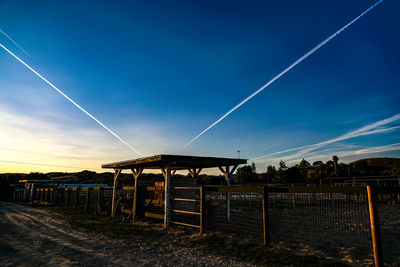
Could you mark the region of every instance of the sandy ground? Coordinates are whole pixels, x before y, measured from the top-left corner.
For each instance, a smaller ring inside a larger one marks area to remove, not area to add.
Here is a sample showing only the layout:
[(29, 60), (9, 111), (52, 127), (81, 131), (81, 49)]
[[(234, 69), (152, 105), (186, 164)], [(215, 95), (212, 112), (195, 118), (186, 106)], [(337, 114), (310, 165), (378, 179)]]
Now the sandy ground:
[(0, 266), (217, 266), (253, 266), (253, 265), (214, 255), (201, 253), (194, 248), (182, 247), (168, 240), (157, 246), (140, 241), (134, 241), (118, 239), (111, 239), (102, 235), (90, 233), (84, 230), (75, 230), (60, 216), (44, 208), (36, 208), (5, 202), (0, 202)]

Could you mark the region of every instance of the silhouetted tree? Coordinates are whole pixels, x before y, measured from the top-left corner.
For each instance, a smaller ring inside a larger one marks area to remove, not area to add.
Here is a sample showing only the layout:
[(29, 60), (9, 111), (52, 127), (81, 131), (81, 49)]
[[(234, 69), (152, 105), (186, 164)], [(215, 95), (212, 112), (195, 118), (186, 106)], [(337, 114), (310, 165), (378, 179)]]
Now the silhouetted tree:
[(287, 172), (286, 174), (287, 168), (286, 164), (282, 159), (279, 164), (279, 166), (277, 174), (277, 181), (283, 183), (287, 182)]
[(254, 170), (252, 166), (247, 165), (237, 169), (235, 177), (235, 183), (242, 183), (257, 182), (258, 180), (258, 176), (256, 172)]
[(269, 165), (268, 164), (266, 173), (267, 181), (268, 182), (270, 183), (276, 181), (277, 175), (277, 171), (275, 167), (276, 166)]
[(338, 157), (334, 155), (332, 158), (334, 170), (334, 174), (336, 178), (338, 175), (337, 168), (337, 164), (339, 159)]

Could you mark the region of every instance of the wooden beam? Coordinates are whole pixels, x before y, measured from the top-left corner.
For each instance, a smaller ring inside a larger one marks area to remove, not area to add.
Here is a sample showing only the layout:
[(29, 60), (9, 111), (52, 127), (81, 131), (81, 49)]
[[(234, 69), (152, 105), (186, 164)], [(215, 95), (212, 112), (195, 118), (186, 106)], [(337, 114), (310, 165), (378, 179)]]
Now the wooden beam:
[(134, 176), (134, 189), (135, 187), (133, 200), (132, 215), (132, 222), (134, 222), (136, 217), (137, 208), (137, 204), (138, 184), (138, 179), (143, 170), (143, 168), (135, 168), (137, 169), (132, 169), (132, 172)]
[(223, 168), (222, 166), (218, 166), (218, 167), (220, 170), (224, 175), (225, 177), (226, 172)]
[(192, 169), (188, 169), (189, 172), (193, 179), (194, 177), (195, 179), (195, 174), (193, 170)]
[(232, 176), (236, 169), (237, 169), (238, 165), (234, 165), (234, 166), (231, 171), (230, 170), (229, 176)]
[(115, 206), (116, 202), (116, 192), (118, 183), (118, 179), (121, 172), (121, 169), (115, 169), (113, 189), (112, 202), (112, 217), (114, 217), (116, 208)]

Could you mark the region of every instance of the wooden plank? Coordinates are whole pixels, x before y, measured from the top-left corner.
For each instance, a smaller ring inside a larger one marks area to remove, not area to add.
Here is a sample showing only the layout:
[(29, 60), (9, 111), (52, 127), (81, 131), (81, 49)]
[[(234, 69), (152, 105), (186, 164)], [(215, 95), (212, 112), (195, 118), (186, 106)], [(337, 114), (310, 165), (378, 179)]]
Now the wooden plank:
[(135, 186), (124, 186), (123, 185), (122, 190), (133, 191), (135, 190)]
[(170, 223), (180, 225), (191, 227), (198, 228), (200, 228), (200, 226), (196, 225), (189, 224), (180, 222), (170, 221)]
[(196, 215), (201, 215), (201, 213), (199, 212), (195, 212), (180, 210), (171, 210), (172, 212), (179, 213), (191, 214)]
[(262, 192), (262, 187), (260, 186), (219, 186), (217, 187), (207, 186), (207, 191), (227, 192), (256, 192), (254, 193)]
[(158, 186), (146, 186), (145, 190), (148, 191), (163, 191), (164, 189), (164, 187)]
[(173, 187), (173, 189), (181, 190), (182, 189), (195, 189), (199, 190), (201, 188), (198, 186), (196, 187)]
[(172, 198), (172, 200), (179, 201), (195, 202), (199, 202), (200, 200), (195, 199), (191, 199), (177, 198)]
[(124, 209), (123, 208), (122, 213), (129, 214), (132, 212), (130, 209)]
[(368, 201), (370, 218), (371, 232), (372, 236), (373, 248), (375, 267), (383, 267), (384, 265), (381, 237), (378, 212), (376, 200), (376, 193), (373, 188), (369, 185), (367, 187)]
[(151, 213), (149, 212), (145, 212), (145, 217), (153, 218), (158, 219), (164, 220), (162, 219), (164, 219), (164, 215), (162, 214)]

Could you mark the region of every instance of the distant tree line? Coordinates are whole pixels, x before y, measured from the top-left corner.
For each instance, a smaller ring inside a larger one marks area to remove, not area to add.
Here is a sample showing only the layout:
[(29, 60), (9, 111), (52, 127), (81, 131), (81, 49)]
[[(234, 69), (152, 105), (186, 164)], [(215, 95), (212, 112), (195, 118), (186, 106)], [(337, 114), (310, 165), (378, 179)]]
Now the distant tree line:
[(286, 164), (283, 160), (280, 161), (278, 166), (268, 165), (265, 173), (257, 173), (256, 168), (254, 163), (238, 168), (233, 182), (237, 184), (250, 183), (319, 183), (323, 178), (346, 177), (375, 176), (400, 176), (400, 166), (389, 167), (384, 164), (373, 164), (369, 165), (367, 160), (360, 160), (349, 164), (339, 163), (339, 159), (336, 155), (331, 158), (333, 159), (326, 162), (316, 161), (311, 164), (307, 160), (303, 159), (299, 163), (289, 167)]

